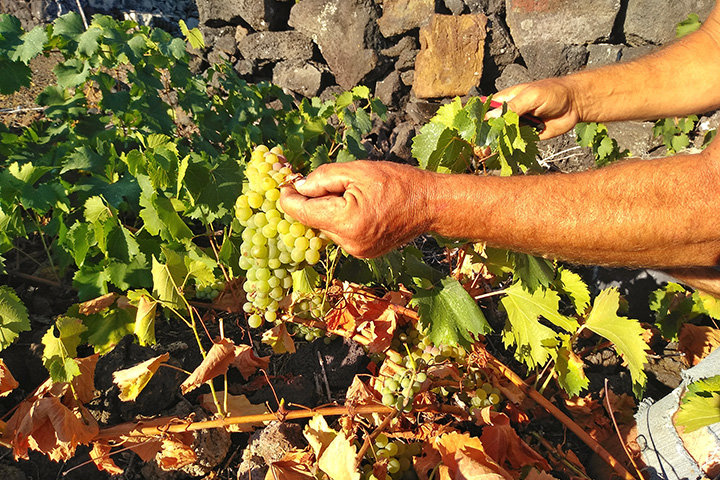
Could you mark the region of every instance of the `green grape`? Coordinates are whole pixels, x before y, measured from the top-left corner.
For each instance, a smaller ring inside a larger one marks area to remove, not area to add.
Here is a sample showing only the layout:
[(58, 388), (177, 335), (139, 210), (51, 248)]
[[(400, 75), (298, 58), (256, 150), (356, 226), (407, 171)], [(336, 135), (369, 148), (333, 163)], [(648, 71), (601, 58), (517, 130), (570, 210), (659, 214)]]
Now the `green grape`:
[(294, 237), (300, 237), (304, 235), (306, 231), (306, 227), (302, 224), (299, 222), (293, 222), (290, 226), (290, 228), (289, 233)]
[(392, 474), (392, 473), (396, 473), (400, 471), (401, 467), (400, 462), (397, 458), (390, 458), (387, 465), (388, 472)]
[(391, 442), (387, 444), (385, 448), (392, 457), (396, 456), (397, 455), (399, 450), (398, 445), (396, 442)]
[(389, 440), (386, 434), (382, 433), (379, 433), (375, 439), (375, 445), (379, 448), (383, 448), (387, 445)]
[(260, 327), (263, 323), (263, 319), (260, 315), (256, 314), (253, 314), (249, 316), (248, 321), (248, 325), (252, 328), (256, 328)]
[(488, 400), (491, 405), (495, 405), (499, 404), (500, 400), (500, 396), (498, 394), (492, 393), (488, 396)]
[(383, 405), (390, 407), (395, 406), (396, 402), (396, 397), (392, 394), (387, 394), (382, 396), (382, 401)]
[(318, 263), (320, 259), (320, 255), (319, 251), (311, 249), (309, 249), (305, 251), (304, 258), (306, 262), (310, 265), (314, 265)]

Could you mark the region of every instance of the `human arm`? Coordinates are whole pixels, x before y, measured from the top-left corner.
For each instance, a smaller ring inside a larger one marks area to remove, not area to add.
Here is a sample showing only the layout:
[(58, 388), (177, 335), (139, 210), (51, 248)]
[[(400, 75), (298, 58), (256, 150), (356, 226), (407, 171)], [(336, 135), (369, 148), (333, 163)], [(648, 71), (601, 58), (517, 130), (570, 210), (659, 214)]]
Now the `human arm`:
[(714, 144), (703, 153), (678, 156), (651, 161), (627, 161), (605, 168), (580, 173), (506, 177), (438, 174), (387, 162), (357, 162), (327, 165), (314, 172), (295, 190), (286, 187), (281, 198), (281, 206), (288, 213), (302, 222), (321, 229), (354, 256), (375, 257), (423, 232), (432, 231), (447, 237), (460, 238), (577, 263), (647, 267), (706, 267), (720, 264), (720, 147)]
[(712, 110), (720, 107), (720, 12), (720, 6), (716, 6), (700, 29), (654, 53), (631, 62), (617, 64), (595, 69), (589, 69), (564, 77), (547, 79), (527, 84), (517, 85), (504, 90), (495, 95), (495, 100), (508, 102), (510, 108), (521, 114), (531, 113), (545, 120), (546, 130), (540, 135), (543, 140), (569, 131), (578, 122), (604, 122), (637, 119), (651, 119), (684, 115)]

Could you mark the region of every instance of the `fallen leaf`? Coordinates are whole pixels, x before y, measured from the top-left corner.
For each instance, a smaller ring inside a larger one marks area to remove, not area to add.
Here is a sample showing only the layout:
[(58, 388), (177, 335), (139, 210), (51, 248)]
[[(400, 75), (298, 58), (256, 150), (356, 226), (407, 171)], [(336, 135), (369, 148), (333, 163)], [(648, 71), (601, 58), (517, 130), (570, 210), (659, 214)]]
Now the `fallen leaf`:
[[(235, 395), (227, 394), (227, 415), (231, 417), (238, 417), (271, 413), (264, 404), (252, 404), (245, 395)], [(255, 427), (262, 427), (265, 423), (261, 421), (250, 424), (236, 424), (226, 426), (227, 430), (233, 432), (248, 432), (253, 431)], [(212, 413), (217, 414), (217, 407), (213, 399), (212, 394), (203, 394), (200, 398), (201, 406)], [(225, 400), (225, 393), (221, 391), (215, 394), (222, 405)]]
[(317, 462), (318, 468), (327, 474), (332, 480), (360, 480), (360, 474), (355, 468), (355, 459), (357, 455), (357, 449), (350, 441), (347, 437), (344, 432), (338, 432), (332, 442), (324, 449)]
[[(93, 400), (95, 392), (94, 376), (97, 363), (100, 356), (98, 353), (90, 356), (76, 359), (80, 372), (80, 374), (72, 379), (72, 390), (68, 389), (65, 395), (70, 396), (74, 392), (80, 402), (84, 404), (88, 403)], [(70, 404), (70, 398), (67, 396), (65, 403)]]
[(120, 391), (119, 397), (121, 401), (134, 401), (151, 379), (161, 364), (167, 361), (170, 357), (169, 353), (165, 353), (159, 356), (154, 357), (129, 368), (113, 372), (113, 382), (119, 387)]
[(450, 478), (489, 480), (513, 480), (513, 476), (505, 470), (487, 454), (484, 443), (476, 437), (472, 437), (467, 433), (451, 432), (437, 438), (434, 444), (440, 454), (443, 463), (449, 470)]
[(272, 347), (274, 353), (278, 354), (289, 353), (295, 353), (296, 349), (294, 341), (287, 330), (285, 323), (280, 323), (280, 324), (266, 331), (262, 335), (262, 343), (263, 343)]
[(0, 359), (0, 397), (6, 396), (13, 390), (19, 386), (19, 384), (12, 375), (8, 368), (2, 359)]
[(418, 476), (419, 480), (428, 480), (431, 473), (441, 461), (441, 456), (437, 449), (429, 442), (424, 442), (422, 445), (421, 455), (413, 457), (413, 467)]
[(283, 458), (268, 465), (268, 471), (264, 480), (315, 480), (316, 476), (312, 474), (308, 466), (312, 464), (312, 455), (308, 452), (297, 450), (291, 450), (285, 454)]
[(182, 394), (185, 394), (200, 386), (219, 375), (225, 374), (229, 366), (235, 358), (235, 344), (229, 340), (224, 338), (214, 343), (207, 353), (206, 357), (185, 381), (180, 386)]
[(329, 427), (323, 416), (319, 415), (314, 415), (309, 421), (303, 431), (304, 435), (311, 447), (314, 453), (316, 458), (319, 458), (334, 439), (338, 432)]
[(91, 315), (99, 312), (111, 306), (118, 297), (117, 293), (112, 292), (79, 304), (78, 313), (85, 315)]
[(720, 345), (720, 330), (712, 327), (695, 325), (688, 323), (684, 323), (680, 329), (678, 339), (678, 348), (685, 356), (686, 360), (691, 367), (697, 364)]
[(110, 455), (111, 447), (107, 445), (97, 442), (94, 443), (90, 453), (90, 457), (97, 468), (101, 471), (106, 471), (111, 475), (119, 475), (124, 473), (124, 469), (120, 468), (113, 460)]
[(580, 426), (593, 438), (597, 441), (601, 442), (608, 438), (612, 432), (612, 427), (609, 419), (600, 401), (593, 398), (591, 393), (584, 397), (576, 397), (564, 400), (566, 407), (574, 421)]
[(386, 302), (373, 302), (366, 305), (367, 309), (362, 315), (356, 328), (357, 334), (362, 336), (368, 340), (362, 343), (368, 348), (370, 353), (379, 353), (384, 352), (391, 346), (394, 333), (398, 323), (398, 316), (396, 312), (390, 308)]
[(9, 442), (13, 447), (15, 458), (27, 458), (28, 449), (36, 450), (45, 454), (52, 460), (59, 461), (67, 460), (73, 456), (78, 445), (87, 444), (97, 435), (99, 428), (96, 421), (82, 405), (71, 409), (61, 403), (60, 399), (56, 397), (46, 397), (37, 399), (32, 403), (25, 404), (17, 410), (6, 426), (5, 435), (6, 440), (10, 434)]
[(162, 439), (160, 451), (156, 455), (155, 459), (158, 465), (162, 470), (169, 471), (176, 470), (188, 465), (195, 463), (198, 459), (197, 454), (192, 447), (194, 440), (194, 435), (190, 432), (178, 433)]
[(379, 403), (376, 392), (363, 382), (360, 377), (356, 375), (346, 393), (346, 399), (345, 404), (349, 406), (355, 406), (377, 404)]
[(243, 281), (242, 279), (234, 279), (227, 283), (224, 289), (212, 303), (214, 309), (221, 310), (230, 313), (237, 313), (242, 312), (242, 306), (246, 301), (246, 295), (242, 287)]
[(231, 365), (239, 370), (242, 376), (247, 380), (259, 369), (267, 369), (269, 365), (270, 356), (260, 357), (256, 356), (251, 346), (247, 345), (241, 345), (236, 347), (234, 352), (235, 357)]
[(519, 437), (517, 433), (510, 424), (509, 418), (503, 413), (488, 411), (489, 417), (487, 421), (488, 425), (484, 426), (480, 439), (487, 454), (501, 466), (507, 462), (515, 470), (520, 469), (527, 465), (535, 465), (545, 470), (551, 469), (548, 462)]
[(557, 478), (543, 471), (541, 471), (533, 467), (524, 479), (525, 480), (558, 480)]

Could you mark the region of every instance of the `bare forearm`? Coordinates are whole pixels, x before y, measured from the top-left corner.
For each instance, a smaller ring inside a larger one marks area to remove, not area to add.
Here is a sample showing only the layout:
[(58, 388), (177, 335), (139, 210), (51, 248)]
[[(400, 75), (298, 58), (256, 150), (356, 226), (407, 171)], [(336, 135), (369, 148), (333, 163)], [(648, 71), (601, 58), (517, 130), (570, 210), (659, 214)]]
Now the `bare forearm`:
[(608, 168), (575, 174), (561, 174), (502, 178), (461, 175), (434, 177), (430, 203), (430, 229), (445, 236), (488, 242), (492, 245), (580, 263), (656, 267), (710, 266), (719, 264), (720, 253), (720, 162), (710, 154), (698, 154), (653, 161), (630, 161)]
[(618, 64), (594, 70), (588, 70), (559, 79), (571, 88), (580, 121), (609, 121), (639, 119), (651, 119), (700, 113), (720, 107), (720, 7), (716, 7), (701, 29), (653, 54), (625, 64)]

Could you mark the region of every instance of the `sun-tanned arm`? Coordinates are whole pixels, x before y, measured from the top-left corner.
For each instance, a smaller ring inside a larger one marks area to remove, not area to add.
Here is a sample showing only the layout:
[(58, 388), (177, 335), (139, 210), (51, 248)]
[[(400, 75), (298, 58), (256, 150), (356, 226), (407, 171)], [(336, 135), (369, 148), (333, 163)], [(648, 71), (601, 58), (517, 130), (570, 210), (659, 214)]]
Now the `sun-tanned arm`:
[[(714, 275), (708, 267), (720, 265), (720, 144), (716, 140), (705, 152), (650, 161), (629, 160), (609, 167), (581, 173), (510, 177), (506, 178), (437, 174), (386, 162), (357, 162), (322, 166), (294, 189), (286, 188), (280, 200), (285, 211), (303, 222), (321, 229), (354, 256), (375, 257), (423, 232), (432, 231), (448, 237), (462, 238), (578, 263), (666, 268), (695, 285), (703, 284), (710, 291)], [(532, 113), (546, 120), (545, 138), (563, 133), (580, 121), (604, 121), (670, 116), (710, 110), (720, 105), (720, 11), (717, 7), (701, 30), (651, 56), (629, 63), (514, 87), (496, 95), (520, 113)]]

